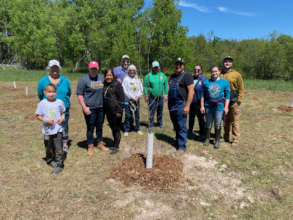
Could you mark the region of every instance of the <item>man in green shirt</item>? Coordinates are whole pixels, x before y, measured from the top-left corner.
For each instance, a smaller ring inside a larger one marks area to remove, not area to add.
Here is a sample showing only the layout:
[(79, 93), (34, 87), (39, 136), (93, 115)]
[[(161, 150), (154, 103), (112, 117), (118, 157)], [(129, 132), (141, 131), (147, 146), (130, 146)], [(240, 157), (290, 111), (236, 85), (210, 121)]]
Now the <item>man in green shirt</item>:
[(150, 112), (149, 117), (150, 122), (149, 123), (149, 129), (153, 131), (154, 125), (154, 116), (156, 109), (157, 111), (157, 122), (161, 129), (166, 128), (163, 124), (162, 115), (163, 117), (163, 111), (164, 101), (166, 102), (168, 99), (168, 80), (165, 74), (160, 70), (160, 66), (158, 61), (153, 61), (152, 66), (152, 71), (144, 77), (144, 90), (146, 102), (148, 102), (149, 106), (149, 110)]

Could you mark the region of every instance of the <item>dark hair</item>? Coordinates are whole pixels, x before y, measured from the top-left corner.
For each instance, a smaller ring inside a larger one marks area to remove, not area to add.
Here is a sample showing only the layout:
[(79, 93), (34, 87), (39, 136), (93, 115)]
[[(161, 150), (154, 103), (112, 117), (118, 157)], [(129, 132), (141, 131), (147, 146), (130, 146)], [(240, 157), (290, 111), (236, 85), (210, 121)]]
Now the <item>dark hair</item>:
[(53, 88), (56, 92), (57, 90), (57, 89), (55, 85), (51, 83), (50, 83), (46, 85), (45, 89), (47, 89), (49, 87)]
[(105, 70), (104, 73), (104, 77), (106, 77), (106, 74), (109, 72), (111, 72), (113, 76), (113, 79), (117, 79), (116, 78), (114, 74), (114, 72), (112, 68), (109, 68)]
[(213, 66), (210, 68), (210, 72), (212, 72), (212, 69), (215, 68), (216, 68), (220, 71), (221, 71), (219, 67), (220, 66)]
[(195, 64), (194, 67), (197, 66), (199, 66), (202, 71), (203, 69), (201, 64)]

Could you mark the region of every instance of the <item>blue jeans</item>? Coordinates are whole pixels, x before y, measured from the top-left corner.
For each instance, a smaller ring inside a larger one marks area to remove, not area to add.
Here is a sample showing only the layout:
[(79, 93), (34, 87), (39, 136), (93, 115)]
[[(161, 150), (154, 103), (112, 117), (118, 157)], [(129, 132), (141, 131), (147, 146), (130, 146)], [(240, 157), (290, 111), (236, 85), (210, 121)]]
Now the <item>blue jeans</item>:
[(133, 130), (138, 131), (140, 130), (140, 112), (139, 114), (140, 108), (140, 104), (139, 99), (136, 106), (136, 111), (134, 112), (135, 122), (135, 127), (134, 129), (133, 122), (134, 122), (133, 117), (133, 113), (130, 109), (129, 104), (126, 104), (125, 107), (125, 121), (123, 125), (124, 127), (124, 132), (129, 132)]
[(213, 122), (215, 127), (215, 128), (219, 129), (221, 125), (222, 115), (223, 117), (223, 111), (216, 111), (216, 109), (213, 109), (205, 108), (206, 114), (206, 128), (207, 128), (211, 129), (212, 127)]
[(173, 124), (174, 128), (176, 132), (176, 136), (177, 150), (181, 150), (186, 151), (186, 147), (187, 131), (186, 123), (187, 121), (187, 116), (183, 114), (184, 105), (180, 106), (182, 107), (178, 107), (178, 109), (171, 111), (170, 112), (170, 117)]
[(154, 127), (154, 117), (156, 109), (157, 111), (157, 121), (160, 127), (161, 126), (163, 125), (162, 119), (163, 113), (164, 100), (164, 97), (157, 97), (149, 96), (149, 102), (150, 120), (150, 128)]
[(63, 143), (67, 143), (69, 139), (68, 134), (69, 129), (68, 125), (69, 119), (69, 114), (65, 114), (65, 119), (63, 123), (63, 132), (62, 141)]
[(93, 144), (94, 142), (94, 137), (93, 135), (95, 127), (96, 129), (96, 134), (97, 140), (98, 142), (103, 141), (102, 133), (104, 118), (104, 113), (103, 108), (100, 108), (96, 109), (90, 109), (91, 112), (93, 112), (89, 115), (84, 115), (87, 127), (87, 134), (86, 132), (87, 139), (87, 143), (89, 144)]

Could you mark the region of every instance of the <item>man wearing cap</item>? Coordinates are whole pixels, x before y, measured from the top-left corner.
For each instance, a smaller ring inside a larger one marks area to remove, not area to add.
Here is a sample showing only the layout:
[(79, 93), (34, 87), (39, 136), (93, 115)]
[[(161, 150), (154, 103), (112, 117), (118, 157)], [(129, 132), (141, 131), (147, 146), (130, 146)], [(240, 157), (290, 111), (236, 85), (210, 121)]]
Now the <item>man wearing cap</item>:
[(144, 77), (144, 88), (145, 98), (149, 105), (150, 116), (149, 120), (150, 120), (149, 128), (151, 131), (154, 127), (154, 116), (156, 110), (157, 112), (157, 121), (160, 128), (166, 128), (164, 127), (162, 117), (163, 119), (163, 111), (164, 101), (168, 101), (168, 81), (166, 76), (160, 69), (160, 65), (158, 61), (153, 61), (152, 66), (152, 71)]
[(128, 55), (127, 56), (126, 54), (122, 56), (121, 61), (121, 66), (118, 66), (113, 69), (114, 74), (118, 82), (119, 81), (121, 84), (123, 81), (123, 80), (127, 73), (128, 67), (130, 63), (130, 59)]
[(86, 132), (88, 147), (88, 155), (92, 156), (94, 152), (94, 139), (93, 132), (96, 127), (96, 135), (98, 143), (98, 148), (101, 150), (108, 150), (104, 145), (102, 134), (103, 122), (104, 122), (103, 99), (104, 76), (98, 73), (99, 67), (99, 63), (96, 61), (90, 61), (88, 66), (89, 70), (89, 74), (81, 78), (78, 83), (76, 92), (78, 99), (83, 111), (87, 127), (87, 134)]
[(63, 124), (62, 123), (63, 129), (63, 133), (62, 137), (63, 147), (66, 152), (68, 149), (68, 139), (69, 141), (68, 132), (69, 128), (68, 127), (69, 116), (70, 104), (71, 90), (71, 86), (69, 80), (65, 77), (61, 75), (60, 74), (61, 66), (58, 60), (50, 60), (47, 67), (49, 71), (49, 74), (44, 77), (39, 81), (37, 91), (38, 96), (40, 100), (42, 100), (46, 98), (44, 91), (47, 85), (49, 84), (53, 84), (57, 87), (57, 92), (56, 99), (58, 99), (62, 100), (64, 104), (66, 109), (65, 114), (65, 118)]
[(230, 98), (229, 111), (224, 121), (224, 140), (227, 142), (231, 141), (229, 139), (230, 128), (232, 124), (232, 134), (233, 138), (232, 145), (236, 146), (239, 142), (240, 136), (240, 128), (239, 124), (240, 114), (240, 106), (243, 100), (244, 96), (244, 92), (245, 92), (243, 80), (240, 73), (232, 69), (232, 64), (233, 60), (231, 56), (228, 56), (224, 58), (223, 63), (224, 70), (222, 74), (221, 73), (221, 77), (225, 79), (229, 82), (231, 91)]
[(176, 132), (176, 140), (177, 150), (182, 152), (186, 151), (187, 128), (186, 126), (187, 116), (190, 110), (190, 105), (192, 101), (194, 93), (193, 78), (191, 74), (185, 71), (184, 66), (184, 60), (181, 58), (177, 58), (175, 64), (175, 73), (171, 75), (169, 82), (168, 105), (171, 120), (173, 124), (174, 128)]

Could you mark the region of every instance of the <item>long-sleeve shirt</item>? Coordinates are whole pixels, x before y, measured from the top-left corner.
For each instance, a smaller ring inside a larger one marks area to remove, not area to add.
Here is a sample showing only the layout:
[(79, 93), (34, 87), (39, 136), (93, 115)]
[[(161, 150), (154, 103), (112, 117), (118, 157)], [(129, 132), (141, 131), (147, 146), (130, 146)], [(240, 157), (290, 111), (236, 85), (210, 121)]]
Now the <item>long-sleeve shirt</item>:
[(135, 97), (136, 97), (140, 98), (138, 97), (142, 96), (143, 92), (143, 87), (140, 79), (139, 79), (135, 77), (131, 77), (127, 75), (124, 79), (122, 85), (125, 96), (125, 100), (127, 101), (131, 99), (135, 99)]
[(160, 96), (158, 97), (162, 97), (164, 95), (168, 95), (168, 89), (169, 91), (168, 84), (168, 80), (165, 74), (161, 72), (155, 74), (151, 72), (145, 76), (143, 85), (144, 87), (144, 92), (145, 96), (149, 96), (151, 95), (155, 97)]
[(240, 73), (232, 69), (232, 70), (223, 74), (221, 74), (221, 77), (225, 79), (229, 82), (230, 86), (231, 92), (234, 90), (238, 90), (239, 94), (238, 99), (239, 102), (242, 102), (244, 98), (244, 92), (245, 92), (243, 80)]
[[(69, 80), (65, 77), (61, 75), (60, 78), (59, 82), (56, 87), (57, 87), (57, 92), (56, 99), (58, 99), (62, 100), (64, 104), (66, 109), (65, 114), (69, 114), (70, 102), (71, 90), (71, 86)], [(48, 75), (47, 75), (40, 80), (38, 84), (37, 93), (40, 100), (42, 100), (46, 98), (44, 91), (47, 85), (51, 83), (51, 82)]]

